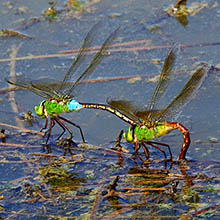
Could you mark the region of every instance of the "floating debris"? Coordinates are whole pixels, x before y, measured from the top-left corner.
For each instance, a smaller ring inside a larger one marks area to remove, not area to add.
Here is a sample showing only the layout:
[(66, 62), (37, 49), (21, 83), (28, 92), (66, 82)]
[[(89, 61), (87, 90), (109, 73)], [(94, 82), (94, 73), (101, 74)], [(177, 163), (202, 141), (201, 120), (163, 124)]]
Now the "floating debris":
[(44, 17), (48, 18), (51, 23), (55, 18), (57, 14), (57, 10), (53, 7), (56, 5), (56, 2), (49, 2), (50, 7), (46, 10), (43, 12)]
[(6, 138), (5, 129), (2, 128), (0, 134), (0, 138), (2, 141), (2, 143), (5, 143), (6, 142)]
[(188, 20), (187, 16), (190, 15), (190, 16), (194, 16), (199, 13), (202, 9), (210, 7), (209, 6), (207, 2), (199, 3), (200, 2), (195, 2), (189, 5), (188, 7), (186, 6), (187, 0), (177, 0), (176, 4), (167, 10), (167, 13), (172, 16), (176, 18), (180, 24), (184, 26), (184, 27), (188, 25)]
[(0, 32), (0, 37), (15, 37), (22, 38), (31, 39), (33, 38), (29, 36), (21, 33), (20, 32), (7, 29), (2, 29)]
[(218, 143), (219, 142), (218, 138), (214, 137), (208, 137), (208, 141), (211, 143)]
[(84, 3), (80, 3), (80, 1), (74, 0), (68, 0), (66, 4), (66, 6), (70, 9), (68, 10), (75, 11), (79, 11), (83, 9), (85, 5)]

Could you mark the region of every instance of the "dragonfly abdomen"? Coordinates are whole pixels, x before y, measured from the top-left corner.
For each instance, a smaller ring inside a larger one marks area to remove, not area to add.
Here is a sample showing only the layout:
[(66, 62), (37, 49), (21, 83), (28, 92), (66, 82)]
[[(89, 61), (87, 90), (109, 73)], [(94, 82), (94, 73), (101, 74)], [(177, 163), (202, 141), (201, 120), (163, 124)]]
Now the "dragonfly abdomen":
[(179, 156), (179, 160), (185, 159), (186, 153), (189, 147), (191, 141), (190, 139), (190, 135), (188, 129), (181, 124), (182, 123), (174, 122), (166, 122), (166, 123), (169, 127), (173, 127), (173, 130), (176, 129), (180, 131), (183, 135), (184, 139), (184, 142), (181, 149)]
[(78, 105), (81, 105), (83, 109), (84, 108), (93, 109), (97, 109), (110, 112), (111, 113), (115, 115), (124, 121), (134, 126), (135, 124), (136, 126), (136, 122), (127, 116), (116, 109), (114, 107), (103, 104), (87, 103), (81, 103)]

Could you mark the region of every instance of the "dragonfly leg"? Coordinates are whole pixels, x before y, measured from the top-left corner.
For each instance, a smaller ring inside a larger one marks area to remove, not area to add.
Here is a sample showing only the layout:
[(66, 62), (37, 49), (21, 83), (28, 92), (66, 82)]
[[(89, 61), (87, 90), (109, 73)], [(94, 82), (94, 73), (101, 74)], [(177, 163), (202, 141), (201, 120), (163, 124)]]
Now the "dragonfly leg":
[(72, 133), (68, 127), (62, 122), (63, 121), (58, 118), (56, 116), (54, 119), (63, 130), (59, 136), (58, 136), (57, 140), (61, 138), (60, 137), (64, 134), (67, 129), (70, 134), (72, 139)]
[(163, 153), (165, 157), (166, 160), (167, 158), (165, 151), (159, 147), (155, 145), (155, 143), (159, 144), (156, 142), (146, 141), (148, 142), (144, 142), (147, 144), (157, 149)]
[(55, 125), (54, 120), (53, 118), (50, 118), (50, 124), (48, 132), (47, 130), (47, 134), (46, 145), (48, 143), (51, 133), (53, 126)]
[(121, 144), (120, 143), (122, 138), (123, 132), (123, 130), (121, 130), (120, 133), (115, 142), (115, 146), (117, 147), (121, 147)]
[[(58, 118), (76, 127), (80, 130), (81, 138), (82, 136), (83, 143), (85, 143), (85, 141), (84, 136), (82, 130), (79, 125), (77, 125), (74, 123), (60, 116), (55, 117)], [(67, 127), (66, 128), (70, 133), (71, 134), (73, 133), (69, 131), (71, 130)]]
[[(172, 160), (173, 156), (172, 158), (172, 153), (169, 145), (167, 144), (162, 143), (158, 142), (148, 141), (147, 144), (152, 143), (150, 144), (159, 145), (164, 146), (168, 148), (170, 155), (170, 160)], [(161, 149), (160, 147), (159, 151)], [(156, 148), (158, 149), (157, 146)], [(151, 145), (151, 146), (152, 146), (153, 145)]]
[(136, 142), (134, 148), (134, 152), (136, 155), (138, 151), (140, 147), (141, 146), (137, 143), (139, 142)]
[(39, 131), (41, 132), (47, 128), (48, 124), (48, 117), (46, 117), (45, 120), (45, 124), (44, 127)]
[[(55, 126), (55, 123), (53, 119), (52, 122), (52, 124), (51, 127), (52, 125), (51, 130), (52, 132), (52, 128)], [(43, 137), (45, 137), (49, 132), (49, 128), (46, 132), (45, 130), (45, 133)], [(40, 130), (42, 130), (48, 128), (46, 127), (45, 127)], [(48, 119), (46, 120), (48, 121)], [(48, 122), (47, 123), (48, 126)], [(50, 122), (51, 124), (51, 121)], [(45, 122), (45, 124), (46, 124), (46, 123)]]
[(145, 154), (146, 158), (149, 159), (149, 151), (145, 144), (143, 143), (141, 143), (143, 149)]
[(143, 161), (141, 157), (142, 156), (139, 156), (138, 152), (139, 148), (140, 150), (141, 144), (137, 142), (135, 144), (134, 154), (133, 152), (132, 158), (136, 158), (137, 157), (142, 161)]

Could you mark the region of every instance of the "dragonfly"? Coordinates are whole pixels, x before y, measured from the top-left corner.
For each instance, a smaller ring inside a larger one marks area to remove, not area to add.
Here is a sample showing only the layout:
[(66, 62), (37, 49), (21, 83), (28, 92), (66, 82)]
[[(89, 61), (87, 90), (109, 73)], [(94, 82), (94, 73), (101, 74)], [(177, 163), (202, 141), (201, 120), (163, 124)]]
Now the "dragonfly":
[[(131, 125), (128, 130), (120, 134), (118, 140), (119, 146), (122, 136), (123, 136), (126, 142), (134, 144), (134, 149), (135, 155), (141, 147), (142, 147), (147, 158), (149, 158), (149, 152), (146, 146), (146, 144), (158, 149), (166, 156), (165, 151), (157, 145), (168, 147), (172, 161), (172, 154), (169, 145), (153, 141), (152, 140), (162, 137), (174, 130), (180, 131), (183, 135), (184, 141), (179, 154), (178, 160), (185, 160), (186, 154), (190, 144), (190, 134), (188, 129), (178, 122), (171, 122), (171, 117), (173, 117), (182, 110), (184, 106), (190, 102), (195, 95), (208, 74), (209, 68), (208, 64), (202, 63), (199, 68), (195, 71), (182, 89), (166, 107), (162, 109), (158, 109), (157, 107), (171, 80), (174, 72), (172, 71), (176, 58), (176, 52), (177, 48), (175, 45), (170, 51), (165, 59), (159, 79), (147, 106), (146, 108), (141, 107), (130, 101), (109, 99), (107, 100), (108, 106), (105, 110), (111, 112)], [(88, 108), (91, 106), (87, 105), (84, 107)], [(101, 108), (98, 105), (97, 108)]]
[[(32, 80), (28, 78), (24, 77), (10, 78), (11, 79), (6, 78), (6, 81), (10, 84), (23, 88), (32, 92), (40, 96), (44, 99), (40, 104), (34, 107), (35, 113), (41, 118), (45, 119), (45, 124), (41, 131), (48, 128), (48, 122), (49, 124), (49, 128), (45, 134), (47, 133), (46, 145), (48, 142), (53, 128), (56, 122), (63, 130), (57, 139), (58, 139), (64, 134), (67, 129), (70, 135), (70, 139), (72, 139), (72, 132), (65, 122), (70, 124), (74, 126), (79, 129), (83, 143), (85, 140), (81, 127), (73, 122), (61, 116), (64, 113), (77, 112), (85, 107), (74, 99), (74, 95), (71, 95), (82, 86), (82, 81), (88, 78), (93, 72), (97, 66), (103, 59), (107, 54), (107, 50), (120, 31), (120, 27), (113, 31), (109, 36), (104, 42), (98, 51), (94, 56), (90, 63), (82, 73), (76, 78), (77, 72), (79, 67), (85, 59), (88, 54), (88, 48), (92, 46), (93, 41), (97, 38), (97, 30), (100, 23), (98, 23), (93, 26), (86, 36), (78, 53), (74, 59), (64, 75), (63, 80), (59, 82), (49, 79), (48, 80), (44, 79), (43, 82), (38, 80)], [(71, 83), (70, 80), (75, 77), (75, 80)]]

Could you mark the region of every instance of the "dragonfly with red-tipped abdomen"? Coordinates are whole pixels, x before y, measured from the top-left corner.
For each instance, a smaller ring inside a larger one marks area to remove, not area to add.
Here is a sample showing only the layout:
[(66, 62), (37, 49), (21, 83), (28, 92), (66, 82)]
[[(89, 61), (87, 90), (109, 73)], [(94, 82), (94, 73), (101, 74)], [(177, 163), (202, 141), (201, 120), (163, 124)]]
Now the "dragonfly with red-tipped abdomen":
[[(179, 154), (179, 160), (185, 159), (190, 143), (190, 135), (188, 129), (180, 123), (170, 121), (171, 118), (181, 111), (186, 104), (190, 102), (197, 92), (208, 74), (209, 68), (208, 64), (201, 63), (201, 65), (192, 75), (188, 81), (179, 93), (166, 107), (161, 110), (158, 110), (158, 105), (160, 102), (161, 98), (164, 94), (166, 89), (170, 83), (173, 76), (174, 71), (172, 71), (175, 61), (177, 47), (173, 47), (170, 51), (166, 58), (157, 84), (151, 97), (147, 108), (143, 108), (142, 106), (138, 106), (131, 101), (117, 100), (112, 99), (107, 101), (109, 105), (104, 109), (116, 115), (123, 120), (131, 124), (127, 131), (123, 133), (124, 139), (128, 142), (135, 145), (135, 153), (137, 153), (139, 148), (142, 147), (147, 158), (149, 157), (149, 151), (145, 144), (149, 145), (160, 150), (166, 156), (165, 151), (160, 146), (168, 147), (171, 158), (172, 159), (171, 151), (169, 145), (153, 141), (153, 140), (166, 135), (173, 130), (178, 130), (183, 134), (184, 141)], [(96, 106), (96, 104), (86, 104), (80, 103), (87, 108)], [(119, 137), (118, 144), (120, 144), (122, 133)], [(101, 108), (98, 105), (97, 108)]]

